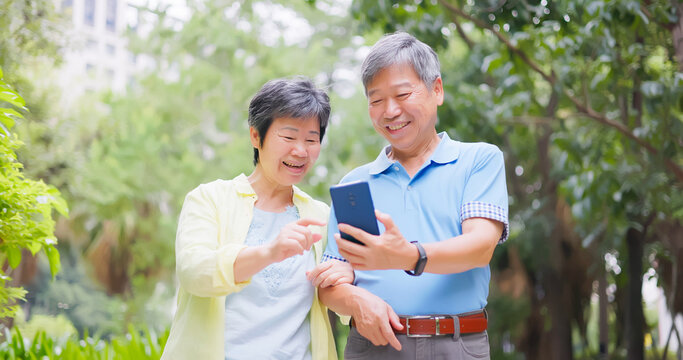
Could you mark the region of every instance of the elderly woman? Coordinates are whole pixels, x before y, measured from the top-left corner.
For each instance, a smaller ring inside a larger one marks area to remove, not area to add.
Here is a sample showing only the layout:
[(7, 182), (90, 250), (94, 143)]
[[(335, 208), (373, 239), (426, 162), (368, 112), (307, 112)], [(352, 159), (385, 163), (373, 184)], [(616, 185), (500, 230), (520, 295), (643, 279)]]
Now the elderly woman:
[[(255, 170), (248, 176), (241, 174), (231, 180), (218, 180), (199, 186), (187, 195), (179, 220), (176, 242), (176, 267), (179, 283), (178, 306), (162, 359), (220, 360), (225, 359), (336, 359), (335, 347), (325, 307), (318, 301), (316, 288), (306, 279), (306, 272), (312, 270), (320, 260), (325, 244), (321, 242), (329, 212), (328, 205), (314, 199), (296, 187), (318, 158), (330, 111), (329, 99), (325, 92), (316, 88), (308, 79), (292, 79), (267, 82), (254, 97), (249, 106), (249, 133), (254, 152)], [(334, 266), (325, 263), (325, 286), (351, 282), (354, 276), (350, 267), (336, 262)], [(324, 281), (321, 277), (315, 285)]]

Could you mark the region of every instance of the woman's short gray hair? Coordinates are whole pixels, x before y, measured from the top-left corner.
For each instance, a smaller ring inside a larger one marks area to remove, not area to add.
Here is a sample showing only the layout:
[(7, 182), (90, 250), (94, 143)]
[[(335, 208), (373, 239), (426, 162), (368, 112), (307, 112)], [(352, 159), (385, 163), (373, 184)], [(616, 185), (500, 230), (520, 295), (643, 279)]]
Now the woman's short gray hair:
[(372, 48), (362, 64), (361, 71), (363, 84), (367, 93), (367, 86), (373, 79), (378, 72), (390, 66), (395, 65), (410, 64), (426, 86), (432, 85), (435, 80), (441, 76), (440, 71), (440, 63), (437, 54), (431, 47), (405, 32), (397, 32), (395, 33), (386, 35), (377, 42)]
[[(257, 130), (260, 140), (260, 145), (263, 145), (266, 134), (272, 123), (277, 118), (294, 118), (303, 120), (313, 117), (318, 120), (320, 127), (320, 140), (322, 141), (328, 122), (331, 109), (328, 95), (325, 91), (316, 87), (307, 77), (296, 77), (289, 79), (278, 79), (267, 82), (257, 93), (251, 101), (249, 107), (248, 124)], [(258, 149), (254, 147), (254, 165), (258, 164), (259, 158)]]

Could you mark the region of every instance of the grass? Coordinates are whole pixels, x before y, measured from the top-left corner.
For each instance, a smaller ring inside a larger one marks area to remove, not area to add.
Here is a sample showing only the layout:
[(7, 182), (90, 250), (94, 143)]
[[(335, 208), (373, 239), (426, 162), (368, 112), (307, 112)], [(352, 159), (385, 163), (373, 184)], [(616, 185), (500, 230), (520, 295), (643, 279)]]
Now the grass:
[(45, 360), (49, 359), (88, 360), (156, 360), (160, 358), (168, 336), (168, 330), (158, 336), (155, 332), (148, 330), (139, 331), (129, 326), (129, 332), (124, 336), (112, 338), (108, 341), (102, 339), (90, 337), (86, 334), (81, 340), (75, 336), (60, 340), (51, 339), (44, 331), (37, 331), (32, 339), (24, 338), (20, 330), (16, 328), (4, 330), (4, 338), (0, 345), (0, 359), (38, 359)]

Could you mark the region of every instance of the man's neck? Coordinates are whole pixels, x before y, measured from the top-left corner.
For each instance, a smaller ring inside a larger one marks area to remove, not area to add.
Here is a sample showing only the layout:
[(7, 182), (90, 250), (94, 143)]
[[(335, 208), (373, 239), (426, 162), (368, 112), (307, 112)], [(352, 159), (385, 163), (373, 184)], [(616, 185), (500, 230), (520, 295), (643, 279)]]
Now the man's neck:
[(411, 178), (417, 173), (422, 166), (432, 155), (438, 146), (441, 139), (435, 132), (433, 137), (412, 149), (400, 150), (394, 149), (393, 145), (388, 155), (389, 158), (397, 161), (404, 167)]

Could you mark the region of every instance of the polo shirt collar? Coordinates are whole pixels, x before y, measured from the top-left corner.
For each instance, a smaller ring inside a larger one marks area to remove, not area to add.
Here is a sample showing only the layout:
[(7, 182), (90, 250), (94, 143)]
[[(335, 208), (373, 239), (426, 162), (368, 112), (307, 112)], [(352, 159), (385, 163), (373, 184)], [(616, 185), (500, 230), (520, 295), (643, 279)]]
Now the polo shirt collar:
[[(235, 186), (236, 191), (240, 194), (244, 196), (256, 196), (255, 192), (251, 186), (247, 177), (247, 176), (242, 173), (233, 179)], [(297, 186), (293, 186), (294, 192), (294, 198), (293, 200), (295, 203), (306, 202), (312, 199), (310, 196), (301, 190)]]
[[(430, 158), (430, 161), (441, 164), (449, 163), (454, 161), (458, 158), (460, 150), (458, 141), (452, 141), (446, 132), (442, 132), (437, 135), (441, 138), (439, 144)], [(391, 145), (387, 145), (382, 150), (376, 160), (369, 164), (369, 173), (372, 175), (376, 175), (383, 172), (396, 162), (388, 158), (388, 154), (391, 149)]]

